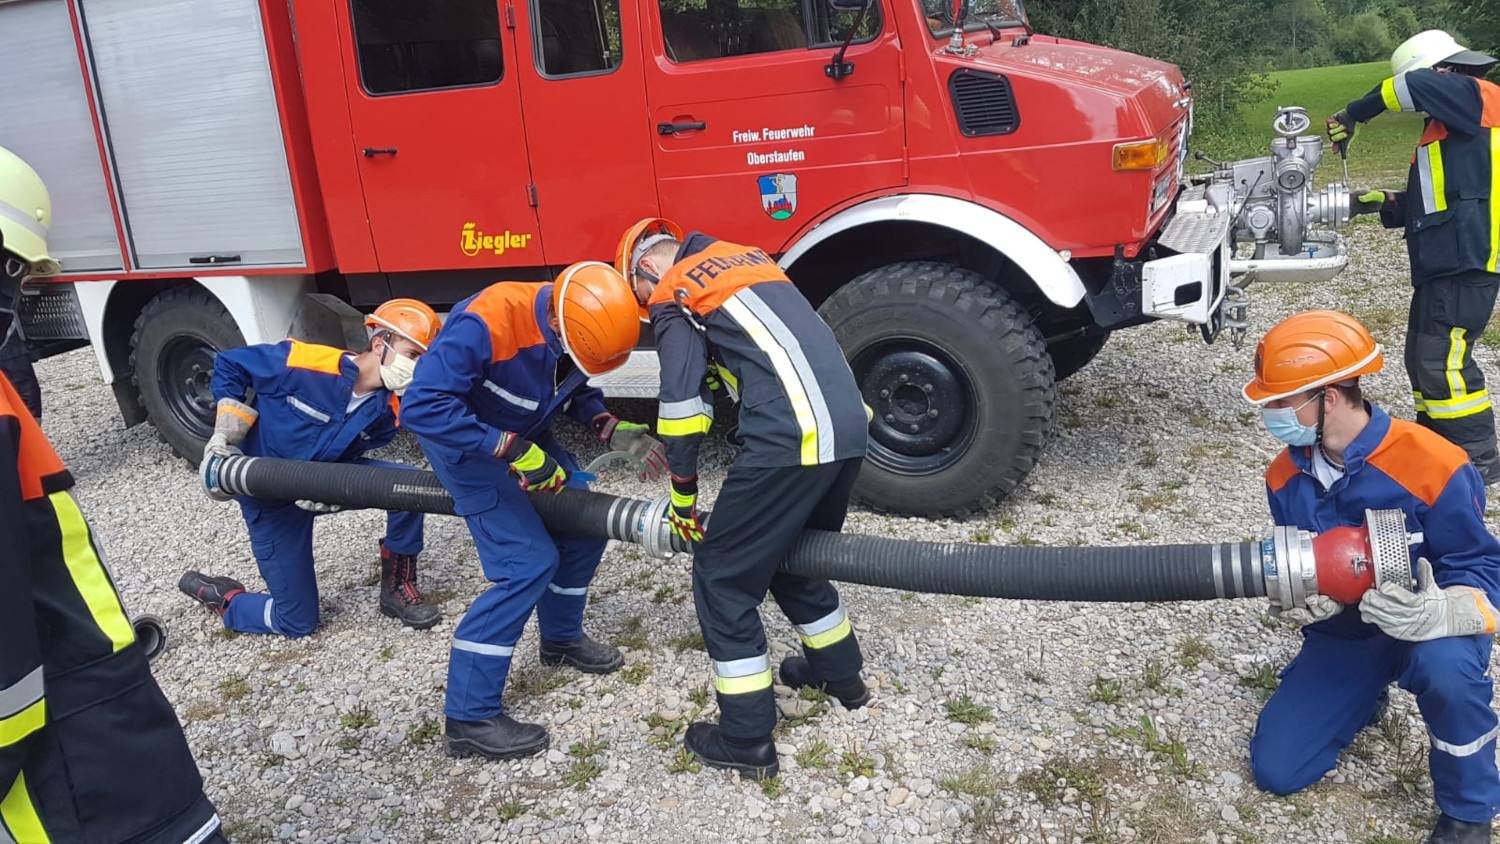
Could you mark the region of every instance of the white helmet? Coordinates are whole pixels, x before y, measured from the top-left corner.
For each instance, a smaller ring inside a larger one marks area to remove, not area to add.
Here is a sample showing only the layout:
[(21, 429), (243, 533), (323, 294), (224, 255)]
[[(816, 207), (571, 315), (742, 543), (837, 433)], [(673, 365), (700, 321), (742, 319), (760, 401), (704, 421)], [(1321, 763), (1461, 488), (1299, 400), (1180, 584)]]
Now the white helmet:
[(1469, 50), (1459, 43), (1447, 32), (1435, 29), (1421, 32), (1401, 43), (1393, 52), (1391, 62), (1393, 76), (1417, 69), (1430, 68), (1441, 63), (1445, 63), (1479, 67), (1486, 67), (1496, 64), (1497, 60), (1485, 54)]
[(3, 243), (3, 250), (27, 262), (30, 274), (38, 276), (53, 275), (59, 272), (59, 264), (47, 254), (47, 236), (51, 221), (51, 206), (49, 194), (39, 175), (22, 158), (0, 146), (0, 239)]

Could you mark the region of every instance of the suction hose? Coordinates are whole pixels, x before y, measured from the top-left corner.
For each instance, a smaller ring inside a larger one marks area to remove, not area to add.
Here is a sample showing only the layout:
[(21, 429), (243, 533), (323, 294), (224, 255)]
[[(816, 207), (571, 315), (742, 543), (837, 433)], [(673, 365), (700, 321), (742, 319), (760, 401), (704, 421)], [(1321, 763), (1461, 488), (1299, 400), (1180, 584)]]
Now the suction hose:
[[(1268, 596), (1281, 607), (1304, 606), (1308, 594), (1326, 594), (1346, 603), (1377, 582), (1411, 580), (1404, 515), (1398, 511), (1368, 511), (1365, 528), (1338, 528), (1319, 536), (1283, 526), (1259, 542), (1108, 547), (1017, 547), (910, 541), (805, 529), (780, 570), (797, 575), (908, 591), (1033, 600), (1130, 602), (1202, 600)], [(206, 489), (270, 500), (312, 500), (346, 507), (453, 514), (453, 501), (432, 472), (230, 455), (203, 462), (202, 477)], [(667, 521), (668, 497), (649, 501), (567, 488), (557, 495), (533, 494), (531, 501), (550, 531), (637, 543), (656, 557), (689, 550), (671, 533)], [(513, 482), (497, 471), (497, 483)]]

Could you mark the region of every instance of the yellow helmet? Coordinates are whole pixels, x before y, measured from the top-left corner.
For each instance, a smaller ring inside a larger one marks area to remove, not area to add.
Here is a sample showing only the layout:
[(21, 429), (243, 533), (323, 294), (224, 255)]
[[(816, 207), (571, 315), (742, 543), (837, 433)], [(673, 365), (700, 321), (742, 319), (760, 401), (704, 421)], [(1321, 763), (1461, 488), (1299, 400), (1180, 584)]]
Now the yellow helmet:
[(54, 275), (61, 271), (59, 264), (48, 255), (47, 236), (51, 221), (51, 206), (49, 194), (39, 175), (26, 162), (5, 148), (0, 147), (0, 238), (3, 242), (3, 249), (29, 263), (30, 275), (41, 276)]

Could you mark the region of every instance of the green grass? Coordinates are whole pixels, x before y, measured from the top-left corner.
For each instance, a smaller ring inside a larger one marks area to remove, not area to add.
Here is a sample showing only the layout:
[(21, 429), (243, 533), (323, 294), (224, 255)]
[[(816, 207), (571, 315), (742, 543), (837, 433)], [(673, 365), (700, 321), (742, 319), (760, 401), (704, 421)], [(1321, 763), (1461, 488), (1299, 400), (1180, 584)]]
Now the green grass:
[(945, 702), (948, 720), (972, 726), (981, 722), (993, 720), (993, 715), (990, 707), (977, 704), (967, 693), (957, 699), (951, 699)]
[[(1268, 155), (1268, 145), (1274, 134), (1270, 128), (1278, 106), (1303, 105), (1313, 123), (1308, 132), (1324, 138), (1324, 121), (1351, 101), (1362, 97), (1391, 74), (1387, 61), (1275, 72), (1268, 75), (1277, 85), (1266, 99), (1242, 106), (1240, 125), (1226, 128), (1213, 136), (1196, 135), (1191, 146), (1217, 159)], [(1422, 115), (1388, 112), (1359, 127), (1348, 151), (1351, 187), (1402, 188), (1410, 157), (1422, 130)], [(1319, 185), (1343, 179), (1339, 156), (1329, 148), (1325, 153), (1316, 179)], [(1199, 169), (1205, 163), (1189, 161)]]

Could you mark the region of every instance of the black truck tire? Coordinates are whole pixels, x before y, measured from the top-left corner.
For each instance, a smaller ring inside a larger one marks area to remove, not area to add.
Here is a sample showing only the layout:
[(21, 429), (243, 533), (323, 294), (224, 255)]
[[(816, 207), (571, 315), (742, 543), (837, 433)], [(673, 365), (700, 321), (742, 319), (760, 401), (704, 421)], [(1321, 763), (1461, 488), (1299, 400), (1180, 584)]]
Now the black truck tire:
[(934, 262), (904, 262), (871, 270), (838, 289), (819, 310), (833, 329), (854, 372), (865, 401), (874, 411), (868, 456), (854, 494), (859, 501), (879, 510), (926, 516), (965, 515), (988, 508), (1015, 490), (1037, 463), (1049, 437), (1055, 396), (1053, 365), (1042, 336), (1027, 313), (1011, 296), (971, 270)]
[(1053, 362), (1056, 381), (1060, 382), (1078, 372), (1094, 359), (1107, 343), (1110, 335), (1110, 331), (1099, 330), (1048, 345), (1048, 352)]
[(244, 345), (244, 338), (233, 318), (214, 295), (194, 284), (166, 290), (148, 302), (136, 320), (131, 341), (131, 371), (142, 407), (161, 440), (192, 465), (199, 463), (205, 443), (212, 434), (216, 407), (210, 389), (214, 360), (217, 352)]

